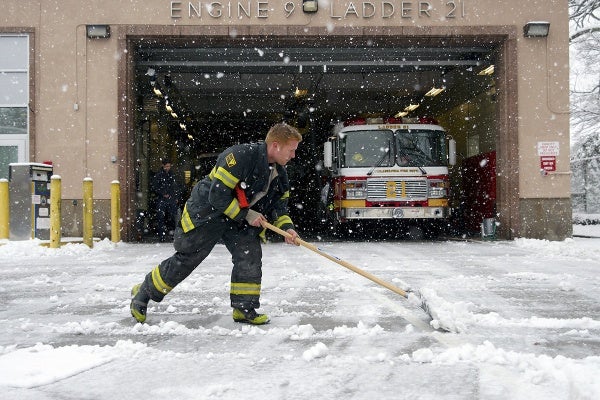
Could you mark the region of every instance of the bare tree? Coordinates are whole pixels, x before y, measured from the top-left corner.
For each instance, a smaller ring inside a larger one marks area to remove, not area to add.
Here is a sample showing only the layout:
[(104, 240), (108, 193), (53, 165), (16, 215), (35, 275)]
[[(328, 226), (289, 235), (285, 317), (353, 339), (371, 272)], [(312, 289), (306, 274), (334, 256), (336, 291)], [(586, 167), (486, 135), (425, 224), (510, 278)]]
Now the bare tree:
[(600, 213), (600, 31), (600, 0), (569, 0), (570, 24), (570, 62), (571, 66), (570, 81), (571, 113), (571, 141), (573, 145), (571, 153), (571, 169), (573, 173), (571, 180), (572, 203), (574, 212), (588, 214)]
[(575, 23), (578, 28), (582, 28), (590, 23), (596, 22), (600, 22), (600, 0), (569, 0), (568, 3), (569, 4), (570, 20)]
[[(600, 0), (569, 0), (569, 5), (571, 28), (570, 36), (571, 58), (571, 124), (572, 138), (574, 143), (584, 142), (588, 140), (596, 140), (600, 131)], [(587, 154), (579, 154), (580, 157), (588, 157), (593, 155)], [(598, 147), (594, 146), (584, 146), (589, 149)]]

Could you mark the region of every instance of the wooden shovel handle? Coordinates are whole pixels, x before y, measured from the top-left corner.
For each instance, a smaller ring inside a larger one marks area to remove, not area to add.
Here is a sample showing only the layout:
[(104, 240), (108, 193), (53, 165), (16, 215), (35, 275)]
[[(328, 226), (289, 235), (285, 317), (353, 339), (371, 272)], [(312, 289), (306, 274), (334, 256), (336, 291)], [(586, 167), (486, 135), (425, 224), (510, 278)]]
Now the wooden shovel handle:
[[(409, 298), (407, 292), (375, 276), (370, 273), (359, 268), (346, 261), (325, 252), (313, 245), (299, 238), (295, 238), (295, 243), (304, 247), (338, 264), (388, 289), (406, 298)], [(287, 232), (263, 220), (262, 226), (279, 234), (290, 239), (291, 235)]]

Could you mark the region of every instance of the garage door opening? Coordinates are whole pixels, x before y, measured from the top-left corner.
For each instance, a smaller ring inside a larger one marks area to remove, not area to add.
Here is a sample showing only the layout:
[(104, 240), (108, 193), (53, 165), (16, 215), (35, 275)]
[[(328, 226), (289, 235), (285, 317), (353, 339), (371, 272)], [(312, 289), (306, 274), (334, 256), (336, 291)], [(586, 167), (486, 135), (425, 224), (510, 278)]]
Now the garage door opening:
[[(291, 216), (304, 234), (327, 234), (321, 216), (316, 211), (321, 200), (323, 147), (336, 123), (354, 118), (396, 117), (411, 104), (419, 107), (401, 118), (408, 119), (424, 117), (437, 121), (457, 143), (457, 165), (451, 169), (451, 206), (455, 215), (448, 225), (450, 234), (472, 234), (483, 216), (495, 211), (495, 185), (483, 184), (482, 180), (490, 182), (496, 177), (492, 162), (480, 161), (480, 165), (488, 167), (477, 176), (477, 185), (471, 181), (474, 160), (489, 160), (495, 155), (498, 131), (497, 122), (497, 83), (494, 67), (498, 62), (498, 43), (460, 39), (425, 38), (397, 39), (375, 37), (323, 39), (311, 37), (293, 39), (166, 37), (152, 40), (137, 38), (131, 40), (136, 101), (133, 129), (135, 137), (135, 234), (138, 239), (154, 240), (152, 176), (160, 167), (160, 159), (172, 159), (184, 199), (194, 183), (209, 171), (217, 154), (232, 144), (262, 140), (271, 124), (284, 120), (300, 128), (305, 138), (296, 158), (288, 169), (294, 186), (290, 202)], [(481, 198), (490, 200), (482, 207)]]

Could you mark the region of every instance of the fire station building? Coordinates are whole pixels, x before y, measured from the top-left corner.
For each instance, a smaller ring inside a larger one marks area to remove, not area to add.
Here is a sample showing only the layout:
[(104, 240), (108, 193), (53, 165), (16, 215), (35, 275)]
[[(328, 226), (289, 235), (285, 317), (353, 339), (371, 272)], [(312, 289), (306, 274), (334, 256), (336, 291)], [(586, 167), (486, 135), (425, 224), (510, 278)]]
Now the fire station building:
[(271, 124), (284, 120), (299, 127), (305, 136), (293, 164), (288, 167), (294, 188), (290, 201), (292, 216), (298, 227), (316, 229), (320, 217), (313, 215), (321, 196), (323, 145), (338, 122), (361, 118), (393, 117), (408, 120), (426, 119), (440, 125), (456, 143), (456, 164), (449, 167), (452, 229), (476, 233), (483, 218), (495, 218), (498, 238), (508, 239), (520, 237), (559, 240), (572, 236), (569, 159), (569, 90), (568, 11), (565, 0), (430, 0), (426, 1), (266, 0), (175, 1), (167, 0), (95, 1), (55, 0), (3, 0), (0, 21), (0, 178), (9, 179), (9, 163), (49, 163), (62, 182), (62, 236), (82, 236), (82, 181), (90, 177), (94, 184), (94, 236), (109, 237), (111, 182), (119, 180), (123, 241), (136, 241), (152, 235), (153, 228), (151, 179), (165, 158), (171, 159), (184, 199), (191, 186), (209, 171), (217, 153), (234, 144), (262, 140)]

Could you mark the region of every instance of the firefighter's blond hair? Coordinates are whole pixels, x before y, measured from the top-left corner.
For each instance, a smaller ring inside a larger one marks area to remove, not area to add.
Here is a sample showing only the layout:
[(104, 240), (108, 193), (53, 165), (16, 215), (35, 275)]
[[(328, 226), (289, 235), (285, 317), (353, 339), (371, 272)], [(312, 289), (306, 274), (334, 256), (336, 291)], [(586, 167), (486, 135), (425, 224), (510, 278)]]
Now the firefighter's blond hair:
[(268, 144), (275, 142), (286, 144), (288, 141), (293, 140), (300, 142), (302, 141), (302, 136), (300, 132), (294, 127), (282, 122), (276, 124), (271, 127), (266, 136), (265, 141)]

